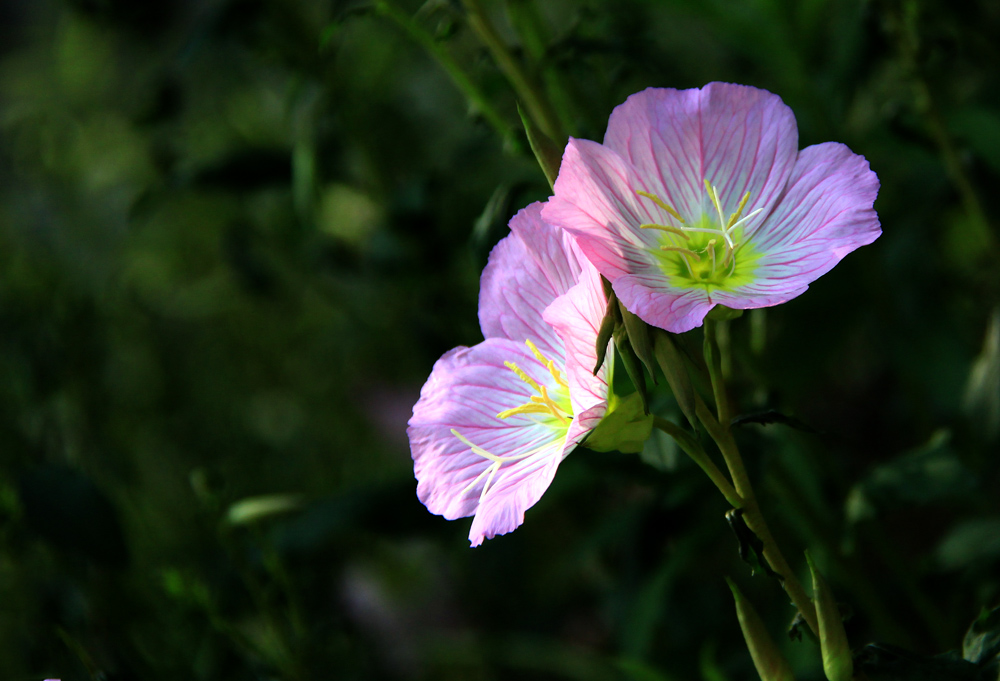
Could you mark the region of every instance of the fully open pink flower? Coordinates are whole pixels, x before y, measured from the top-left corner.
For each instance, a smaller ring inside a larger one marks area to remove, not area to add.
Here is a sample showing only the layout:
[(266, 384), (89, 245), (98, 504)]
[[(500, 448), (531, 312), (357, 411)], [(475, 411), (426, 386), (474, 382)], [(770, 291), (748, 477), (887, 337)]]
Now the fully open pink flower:
[(523, 522), (525, 510), (535, 504), (550, 484), (559, 464), (604, 417), (608, 398), (608, 371), (603, 366), (596, 376), (591, 373), (596, 360), (596, 338), (606, 304), (598, 274), (566, 234), (540, 220), (541, 204), (534, 204), (521, 211), (510, 223), (512, 233), (496, 246), (482, 275), (479, 308), (480, 323), (486, 340), (474, 347), (456, 347), (438, 360), (414, 407), (408, 430), (420, 498), (430, 511), (450, 519), (475, 515), (469, 536), (473, 547), (490, 537), (512, 531)]
[(753, 87), (713, 82), (700, 90), (649, 89), (631, 96), (611, 116), (603, 144), (572, 138), (565, 150), (553, 197), (542, 211), (544, 219), (569, 231), (592, 263), (611, 281), (616, 294), (628, 309), (648, 323), (678, 333), (699, 326), (715, 304), (740, 309), (774, 306), (798, 295), (848, 253), (875, 240), (881, 232), (873, 205), (879, 185), (866, 160), (839, 143), (824, 143), (798, 150), (798, 132), (792, 111), (775, 95)]

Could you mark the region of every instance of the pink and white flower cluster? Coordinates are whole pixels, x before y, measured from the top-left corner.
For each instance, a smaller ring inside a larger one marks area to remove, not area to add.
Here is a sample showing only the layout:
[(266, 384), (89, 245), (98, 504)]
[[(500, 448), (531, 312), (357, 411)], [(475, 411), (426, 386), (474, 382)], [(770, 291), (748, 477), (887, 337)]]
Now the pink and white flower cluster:
[(420, 500), (433, 512), (450, 519), (473, 515), (471, 544), (517, 528), (551, 482), (559, 464), (602, 421), (611, 399), (607, 364), (594, 374), (597, 334), (607, 306), (599, 275), (607, 277), (623, 305), (650, 325), (678, 333), (697, 327), (715, 305), (741, 309), (771, 306), (795, 298), (848, 253), (880, 236), (880, 225), (873, 207), (879, 182), (864, 158), (836, 142), (799, 149), (795, 117), (778, 96), (749, 86), (712, 83), (698, 90), (649, 89), (634, 95), (612, 113), (603, 144), (571, 138), (565, 150), (553, 198), (522, 210), (510, 223), (511, 233), (494, 248), (482, 277), (479, 315), (485, 341), (471, 348), (457, 347), (438, 360), (415, 406), (408, 428)]

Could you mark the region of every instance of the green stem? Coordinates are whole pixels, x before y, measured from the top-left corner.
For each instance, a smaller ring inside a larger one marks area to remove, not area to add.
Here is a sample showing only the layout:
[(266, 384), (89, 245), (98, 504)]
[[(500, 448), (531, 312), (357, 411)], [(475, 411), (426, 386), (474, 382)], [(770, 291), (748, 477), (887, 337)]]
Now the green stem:
[(722, 368), (721, 350), (718, 342), (717, 331), (717, 322), (706, 317), (704, 327), (704, 353), (710, 376), (719, 422), (728, 427), (731, 417), (727, 398), (725, 392), (725, 387)]
[(453, 82), (463, 93), (472, 105), (502, 137), (506, 143), (515, 140), (512, 129), (479, 89), (453, 58), (433, 36), (423, 29), (407, 14), (385, 0), (377, 0), (374, 6), (377, 12), (391, 20), (406, 32), (409, 36), (426, 49), (448, 74)]
[(692, 435), (676, 424), (659, 416), (654, 416), (653, 425), (673, 438), (681, 448), (708, 476), (727, 500), (734, 507), (739, 508), (744, 505), (744, 501), (736, 491), (728, 480)]
[(771, 568), (783, 578), (782, 586), (813, 632), (818, 636), (819, 632), (815, 607), (779, 548), (761, 512), (739, 451), (732, 433), (728, 416), (730, 412), (719, 360), (719, 351), (711, 320), (706, 320), (705, 351), (720, 420), (716, 419), (700, 397), (695, 393), (697, 416), (719, 448), (727, 465), (737, 493), (743, 500), (743, 519), (747, 526), (763, 543), (763, 554)]
[(567, 139), (559, 120), (547, 98), (534, 81), (526, 73), (503, 41), (490, 21), (478, 0), (462, 0), (468, 13), (469, 23), (489, 50), (498, 66), (510, 83), (518, 97), (522, 100), (529, 114), (543, 132), (558, 144), (563, 145)]

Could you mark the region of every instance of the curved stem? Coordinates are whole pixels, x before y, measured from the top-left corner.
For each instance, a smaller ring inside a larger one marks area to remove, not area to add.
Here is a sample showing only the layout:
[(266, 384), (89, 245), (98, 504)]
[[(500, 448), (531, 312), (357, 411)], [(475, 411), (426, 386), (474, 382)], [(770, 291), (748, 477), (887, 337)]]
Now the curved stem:
[(374, 6), (376, 11), (394, 22), (419, 44), (424, 47), (448, 74), (453, 82), (463, 93), (472, 105), (508, 143), (514, 139), (512, 129), (450, 54), (428, 32), (424, 30), (407, 14), (386, 0), (378, 0)]
[(734, 507), (739, 508), (744, 506), (744, 501), (734, 488), (692, 435), (676, 424), (662, 417), (654, 416), (653, 425), (673, 438), (684, 452), (705, 472), (730, 504)]
[(468, 13), (469, 23), (489, 50), (497, 64), (508, 80), (518, 96), (523, 102), (531, 117), (543, 132), (561, 146), (565, 144), (566, 138), (559, 120), (546, 96), (524, 70), (495, 29), (478, 0), (462, 0)]
[(819, 632), (815, 607), (779, 548), (762, 514), (731, 430), (729, 419), (730, 412), (719, 360), (719, 350), (715, 336), (713, 322), (706, 320), (705, 352), (720, 419), (716, 418), (696, 393), (696, 414), (721, 451), (732, 478), (736, 492), (743, 500), (743, 519), (747, 526), (762, 541), (764, 557), (772, 569), (782, 577), (782, 586), (813, 632), (818, 636)]

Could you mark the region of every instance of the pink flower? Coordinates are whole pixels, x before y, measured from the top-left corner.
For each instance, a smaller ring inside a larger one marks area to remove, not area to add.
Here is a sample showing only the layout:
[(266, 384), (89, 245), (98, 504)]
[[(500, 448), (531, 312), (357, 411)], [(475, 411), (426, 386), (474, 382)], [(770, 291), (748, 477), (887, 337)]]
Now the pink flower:
[(438, 360), (415, 405), (408, 430), (420, 500), (433, 512), (449, 519), (475, 515), (469, 537), (474, 547), (487, 538), (512, 531), (523, 522), (525, 511), (537, 502), (550, 484), (559, 464), (604, 417), (608, 398), (608, 369), (604, 367), (593, 376), (596, 340), (606, 303), (598, 274), (568, 236), (540, 219), (541, 204), (532, 204), (517, 214), (510, 223), (512, 233), (495, 247), (481, 278), (479, 320), (486, 340), (476, 346), (454, 348)]
[(699, 326), (713, 305), (744, 309), (775, 305), (793, 299), (850, 252), (875, 240), (881, 232), (873, 204), (880, 184), (865, 159), (842, 144), (829, 142), (798, 150), (797, 128), (792, 112), (776, 95), (752, 87), (714, 82), (699, 90), (649, 89), (631, 96), (612, 113), (603, 144), (571, 138), (564, 154), (553, 197), (542, 211), (544, 219), (570, 232), (588, 258), (609, 281), (625, 306), (649, 324), (679, 333)]

